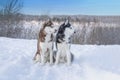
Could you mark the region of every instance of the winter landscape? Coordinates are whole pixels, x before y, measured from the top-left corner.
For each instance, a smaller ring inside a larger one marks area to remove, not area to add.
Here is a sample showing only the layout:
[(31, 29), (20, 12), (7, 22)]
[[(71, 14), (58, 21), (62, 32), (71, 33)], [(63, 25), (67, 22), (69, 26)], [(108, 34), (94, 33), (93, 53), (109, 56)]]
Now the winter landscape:
[[(93, 0), (58, 0), (60, 1), (54, 0), (18, 0), (1, 0), (0, 3), (0, 80), (120, 80), (120, 24), (120, 13), (118, 9), (120, 6), (120, 2), (115, 0), (109, 0), (104, 1), (104, 0), (99, 1)], [(74, 56), (73, 61), (71, 65), (67, 65), (66, 63), (61, 63), (57, 65), (53, 64), (52, 66), (48, 63), (44, 64), (46, 65), (41, 65), (41, 63), (36, 63), (32, 60), (36, 52), (37, 48), (37, 40), (39, 32), (44, 22), (48, 20), (49, 18), (53, 23), (55, 27), (59, 27), (67, 18), (75, 29), (76, 33), (72, 36), (72, 40), (70, 50), (71, 52)]]

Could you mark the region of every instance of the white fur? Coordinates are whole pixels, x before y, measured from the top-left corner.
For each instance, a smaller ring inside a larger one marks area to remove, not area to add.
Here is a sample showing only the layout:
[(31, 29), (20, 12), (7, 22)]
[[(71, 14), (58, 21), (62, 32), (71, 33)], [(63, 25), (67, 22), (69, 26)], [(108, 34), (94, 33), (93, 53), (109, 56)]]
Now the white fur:
[(66, 28), (65, 31), (65, 42), (68, 43), (69, 42), (69, 38), (71, 38), (75, 31), (75, 29), (71, 26), (70, 28)]
[[(70, 44), (66, 44), (66, 43), (60, 43), (60, 44), (58, 44), (58, 51), (57, 50), (56, 61), (55, 64), (58, 64), (59, 63), (59, 61), (62, 61), (63, 62), (65, 58), (67, 58), (67, 63), (69, 65), (71, 62)], [(59, 59), (62, 59), (62, 60)], [(63, 57), (61, 58), (61, 57)]]
[[(49, 58), (50, 60), (50, 64), (54, 63), (53, 62), (53, 57), (52, 46), (52, 42), (47, 43), (49, 42), (44, 42), (46, 43), (41, 43), (41, 50), (42, 48), (41, 54), (42, 52), (41, 57), (41, 63), (44, 64)], [(47, 51), (46, 53), (47, 49), (49, 49), (48, 53)], [(50, 55), (50, 56), (49, 57), (49, 55)]]

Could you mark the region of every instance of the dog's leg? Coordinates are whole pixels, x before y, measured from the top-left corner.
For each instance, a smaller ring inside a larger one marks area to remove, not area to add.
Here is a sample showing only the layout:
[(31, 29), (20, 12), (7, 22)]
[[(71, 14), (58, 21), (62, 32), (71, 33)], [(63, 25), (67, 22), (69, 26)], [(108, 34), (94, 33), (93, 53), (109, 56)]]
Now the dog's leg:
[(53, 52), (51, 48), (50, 51), (50, 64), (53, 64)]
[(33, 58), (34, 62), (37, 63), (35, 62), (40, 62), (40, 58), (41, 54), (40, 55), (41, 51), (40, 40), (40, 38), (38, 38), (37, 43), (37, 52), (36, 52), (34, 57)]
[(40, 53), (38, 52), (37, 51), (33, 59), (35, 63), (40, 62)]
[(67, 65), (70, 65), (71, 63), (71, 56), (70, 51), (67, 51), (67, 57), (66, 55), (67, 59)]
[(44, 62), (44, 54), (41, 54), (41, 63), (43, 66)]
[(66, 55), (67, 59), (67, 65), (70, 65), (71, 63), (71, 56), (70, 49), (70, 45), (68, 43), (67, 47), (66, 52), (67, 57)]
[(41, 54), (41, 65), (44, 65), (45, 63), (45, 52), (47, 51), (43, 50)]
[(56, 63), (56, 66), (59, 62), (60, 55), (60, 51), (58, 50), (56, 57), (55, 65)]

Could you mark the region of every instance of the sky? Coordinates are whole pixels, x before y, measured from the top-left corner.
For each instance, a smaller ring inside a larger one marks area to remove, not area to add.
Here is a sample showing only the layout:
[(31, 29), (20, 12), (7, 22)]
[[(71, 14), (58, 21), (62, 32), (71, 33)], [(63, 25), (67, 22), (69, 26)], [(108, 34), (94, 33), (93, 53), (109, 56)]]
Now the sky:
[[(55, 15), (80, 15), (78, 14), (87, 15), (120, 15), (120, 0), (23, 0), (24, 2), (24, 6), (22, 12), (23, 13), (28, 14), (39, 15), (43, 14), (41, 15), (45, 14), (52, 15), (54, 14)], [(4, 1), (5, 0), (0, 0), (0, 1)]]

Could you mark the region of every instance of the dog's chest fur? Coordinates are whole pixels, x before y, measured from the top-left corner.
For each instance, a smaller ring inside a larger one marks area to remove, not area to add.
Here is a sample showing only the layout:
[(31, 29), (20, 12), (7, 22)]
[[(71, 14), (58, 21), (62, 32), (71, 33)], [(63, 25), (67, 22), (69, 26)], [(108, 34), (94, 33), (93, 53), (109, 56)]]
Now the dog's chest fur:
[(50, 42), (54, 39), (53, 38), (54, 29), (50, 27), (46, 27), (44, 30), (45, 34), (44, 38), (44, 42), (48, 43), (47, 42), (49, 43)]

